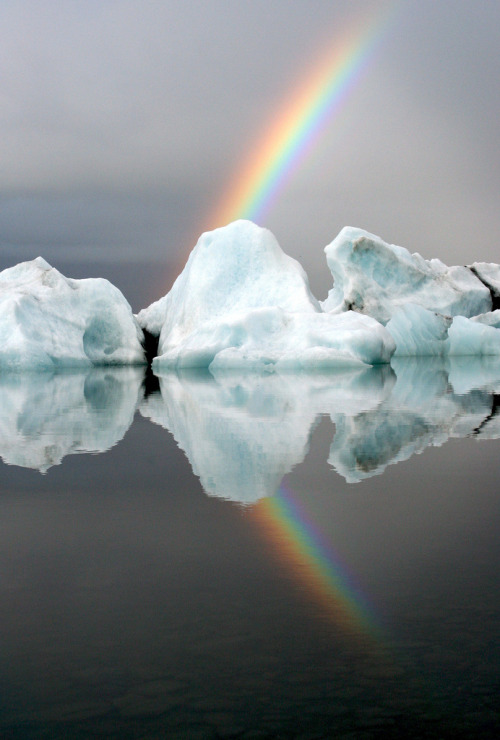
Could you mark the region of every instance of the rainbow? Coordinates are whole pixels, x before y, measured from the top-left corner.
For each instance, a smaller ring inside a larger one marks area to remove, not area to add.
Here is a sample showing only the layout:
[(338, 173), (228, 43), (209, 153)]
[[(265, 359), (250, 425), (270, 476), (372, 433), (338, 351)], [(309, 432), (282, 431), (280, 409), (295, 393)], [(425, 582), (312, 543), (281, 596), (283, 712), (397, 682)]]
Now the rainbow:
[(282, 485), (275, 496), (260, 500), (250, 511), (249, 515), (258, 523), (259, 527), (278, 554), (292, 569), (293, 573), (305, 583), (308, 593), (313, 592), (328, 618), (348, 636), (364, 643), (381, 646), (383, 642), (382, 629), (378, 624), (373, 611), (356, 587), (323, 535), (310, 519), (289, 490)]
[(210, 228), (221, 226), (240, 218), (261, 222), (293, 175), (311, 152), (330, 123), (357, 85), (395, 17), (394, 10), (399, 3), (393, 0), (378, 7), (376, 13), (366, 18), (353, 29), (346, 31), (341, 39), (334, 39), (326, 53), (298, 89), (293, 92), (255, 147), (251, 147), (249, 156), (228, 188), (215, 212), (209, 220)]

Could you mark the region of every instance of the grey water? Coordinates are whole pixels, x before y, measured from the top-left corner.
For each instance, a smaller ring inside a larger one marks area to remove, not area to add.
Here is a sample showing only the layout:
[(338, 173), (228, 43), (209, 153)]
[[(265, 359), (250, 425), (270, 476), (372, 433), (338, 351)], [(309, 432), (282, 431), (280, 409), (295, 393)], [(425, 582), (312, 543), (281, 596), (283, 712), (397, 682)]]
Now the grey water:
[(500, 613), (499, 564), (500, 362), (493, 358), (393, 363), (392, 367), (325, 374), (270, 376), (194, 373), (145, 378), (143, 369), (95, 369), (88, 371), (0, 376), (0, 736), (6, 738), (362, 738), (498, 738), (500, 731)]

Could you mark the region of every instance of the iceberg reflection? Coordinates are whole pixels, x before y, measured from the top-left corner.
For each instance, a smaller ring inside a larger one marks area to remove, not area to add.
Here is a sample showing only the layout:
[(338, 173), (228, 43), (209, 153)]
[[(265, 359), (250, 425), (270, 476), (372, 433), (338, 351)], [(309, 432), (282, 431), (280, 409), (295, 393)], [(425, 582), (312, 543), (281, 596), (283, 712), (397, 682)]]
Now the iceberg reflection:
[(386, 367), (322, 375), (247, 375), (221, 374), (215, 379), (209, 373), (182, 375), (171, 373), (160, 376), (161, 395), (150, 396), (141, 406), (142, 414), (169, 430), (184, 451), (207, 493), (243, 503), (249, 503), (276, 492), (284, 475), (304, 459), (308, 451), (310, 435), (318, 416), (336, 408), (347, 409), (352, 408), (359, 412), (376, 407), (391, 387), (392, 372)]
[(389, 366), (315, 374), (250, 374), (194, 372), (167, 372), (159, 377), (160, 390), (143, 397), (145, 376), (141, 368), (95, 368), (86, 372), (11, 374), (0, 376), (0, 455), (6, 463), (46, 471), (71, 453), (105, 452), (126, 434), (138, 407), (142, 415), (169, 431), (184, 452), (207, 494), (247, 504), (276, 493), (284, 476), (304, 460), (308, 452), (310, 439), (320, 417), (329, 417), (335, 429), (327, 462), (350, 484), (382, 473), (388, 465), (403, 461), (431, 446), (443, 445), (449, 438), (473, 436), (479, 439), (500, 438), (500, 364), (496, 358), (432, 358), (426, 359), (397, 359)]
[(466, 365), (451, 359), (437, 359), (395, 361), (393, 369), (385, 367), (323, 375), (253, 375), (167, 374), (160, 376), (161, 393), (147, 398), (141, 406), (141, 414), (170, 431), (187, 456), (193, 469), (208, 494), (243, 503), (250, 503), (275, 493), (283, 477), (306, 458), (311, 434), (319, 417), (329, 415), (336, 429), (327, 462), (350, 484), (382, 473), (388, 465), (403, 461), (431, 446), (440, 446), (453, 437), (475, 436), (486, 438), (500, 437), (500, 430), (492, 388), (500, 387), (500, 366), (479, 361), (473, 365), (468, 380)]
[(143, 372), (140, 368), (126, 367), (120, 368), (95, 368), (89, 371), (77, 372), (66, 371), (54, 374), (49, 372), (29, 373), (12, 373), (0, 376), (0, 455), (5, 463), (39, 470), (44, 474), (51, 466), (59, 464), (66, 455), (77, 453), (104, 452), (121, 440), (130, 426), (141, 395)]

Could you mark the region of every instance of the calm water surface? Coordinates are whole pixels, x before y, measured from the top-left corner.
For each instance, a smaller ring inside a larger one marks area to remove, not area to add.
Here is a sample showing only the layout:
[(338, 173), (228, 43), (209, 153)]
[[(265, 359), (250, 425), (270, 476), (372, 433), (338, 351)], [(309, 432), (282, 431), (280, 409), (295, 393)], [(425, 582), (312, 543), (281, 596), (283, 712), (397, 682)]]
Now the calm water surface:
[(393, 368), (310, 376), (252, 376), (164, 375), (145, 384), (142, 370), (97, 370), (87, 373), (5, 376), (0, 379), (0, 482), (0, 736), (7, 738), (450, 738), (500, 737), (500, 594), (499, 585), (500, 361), (396, 362)]

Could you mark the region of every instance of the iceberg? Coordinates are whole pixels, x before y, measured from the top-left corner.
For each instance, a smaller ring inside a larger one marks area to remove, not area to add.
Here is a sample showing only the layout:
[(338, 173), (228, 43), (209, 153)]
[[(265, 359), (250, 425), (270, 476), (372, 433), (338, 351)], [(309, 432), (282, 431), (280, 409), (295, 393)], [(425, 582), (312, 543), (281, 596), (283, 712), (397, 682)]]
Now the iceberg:
[(60, 464), (65, 456), (78, 453), (103, 452), (109, 449), (122, 439), (132, 423), (135, 412), (142, 397), (143, 372), (141, 368), (128, 367), (110, 368), (92, 368), (86, 371), (3, 373), (0, 377), (0, 456), (6, 464), (30, 468), (46, 473), (52, 466)]
[(396, 343), (395, 356), (426, 356), (445, 355), (448, 350), (448, 330), (452, 323), (452, 318), (445, 316), (412, 303), (408, 303), (395, 309), (386, 327)]
[(120, 291), (106, 280), (101, 278), (78, 280), (66, 278), (39, 256), (33, 261), (21, 263), (0, 273), (0, 370), (47, 369), (61, 367), (82, 367), (96, 365), (144, 364), (143, 335), (130, 306)]
[(395, 348), (394, 340), (381, 324), (371, 317), (350, 311), (337, 316), (324, 313), (309, 289), (307, 276), (298, 262), (284, 254), (272, 233), (248, 221), (241, 220), (202, 235), (192, 252), (183, 271), (168, 294), (138, 314), (137, 319), (144, 330), (159, 339), (158, 355), (153, 361), (153, 368), (242, 368), (268, 371), (306, 368), (316, 369), (346, 365), (371, 365), (389, 362)]
[(247, 220), (240, 220), (201, 235), (170, 292), (134, 316), (128, 302), (117, 288), (104, 279), (73, 280), (63, 276), (40, 257), (0, 272), (0, 370), (47, 370), (65, 367), (144, 364), (151, 360), (155, 371), (201, 368), (216, 372), (250, 371), (281, 374), (389, 364), (392, 357), (500, 355), (500, 265), (476, 262), (469, 266), (448, 267), (438, 259), (427, 260), (361, 229), (346, 226), (324, 251), (334, 284), (325, 301), (319, 303), (310, 290), (307, 275), (299, 263), (284, 253), (272, 233)]
[(438, 259), (426, 260), (417, 253), (412, 254), (404, 248), (384, 242), (381, 238), (361, 229), (346, 226), (325, 249), (328, 265), (334, 280), (334, 284), (322, 306), (326, 312), (337, 313), (352, 309), (371, 316), (386, 325), (399, 307), (414, 304), (441, 315), (451, 317), (457, 315), (468, 317), (492, 311), (492, 300), (489, 288), (467, 267), (448, 267)]
[(471, 265), (470, 269), (490, 291), (494, 311), (495, 310), (500, 309), (500, 265), (492, 263), (476, 262)]

